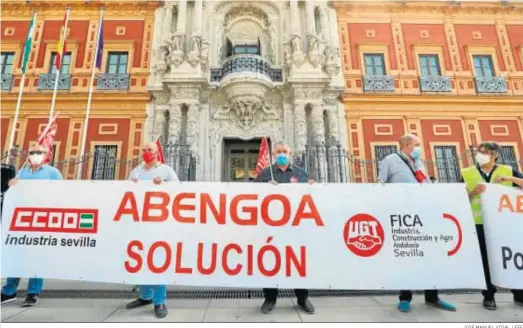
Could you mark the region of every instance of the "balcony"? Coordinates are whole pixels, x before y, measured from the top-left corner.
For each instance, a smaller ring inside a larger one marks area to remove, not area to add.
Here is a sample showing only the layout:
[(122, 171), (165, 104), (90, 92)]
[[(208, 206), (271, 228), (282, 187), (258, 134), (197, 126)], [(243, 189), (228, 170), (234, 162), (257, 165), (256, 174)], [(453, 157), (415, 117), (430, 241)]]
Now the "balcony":
[(389, 75), (367, 75), (363, 77), (363, 84), (364, 92), (374, 92), (378, 93), (383, 92), (394, 92), (395, 90), (394, 81), (394, 77)]
[[(39, 77), (38, 86), (39, 90), (54, 90), (55, 85), (56, 73), (51, 73), (49, 74), (41, 74)], [(59, 74), (58, 81), (57, 90), (69, 90), (71, 83), (71, 74)]]
[(267, 78), (273, 82), (282, 82), (282, 70), (272, 68), (269, 62), (263, 57), (256, 55), (234, 55), (236, 56), (229, 57), (223, 64), (221, 68), (217, 68), (211, 69), (211, 83), (218, 83), (227, 76), (236, 73), (251, 73), (264, 75)]
[(1, 74), (1, 79), (0, 90), (7, 91), (11, 90), (13, 78), (12, 74)]
[(507, 93), (508, 91), (504, 77), (476, 77), (475, 79), (476, 89), (477, 93)]
[(103, 90), (129, 90), (129, 82), (130, 78), (129, 74), (107, 73), (99, 74), (97, 80), (97, 85), (98, 89)]
[(450, 78), (446, 76), (420, 76), (420, 88), (422, 92), (451, 92), (452, 90), (451, 85)]

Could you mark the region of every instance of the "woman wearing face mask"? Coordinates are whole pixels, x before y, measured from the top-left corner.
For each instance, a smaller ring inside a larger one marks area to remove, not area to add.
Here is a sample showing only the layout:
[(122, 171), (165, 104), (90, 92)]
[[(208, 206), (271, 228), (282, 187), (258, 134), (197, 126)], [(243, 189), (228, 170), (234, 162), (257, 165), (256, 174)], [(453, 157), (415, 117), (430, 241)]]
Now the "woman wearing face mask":
[[(523, 179), (523, 174), (515, 170), (510, 166), (495, 164), (501, 153), (501, 148), (497, 143), (491, 142), (483, 142), (478, 147), (475, 159), (477, 164), (462, 170), (462, 178), (461, 182), (465, 182), (471, 204), (473, 215), (475, 221), (487, 286), (487, 290), (481, 291), (484, 298), (483, 305), (486, 309), (493, 310), (497, 309), (494, 295), (497, 291), (495, 286), (492, 284), (489, 269), (483, 224), (482, 210), (481, 205), (480, 196), (486, 189), (486, 183), (498, 183), (510, 187), (518, 187), (516, 179)], [(523, 291), (513, 290), (514, 302), (519, 305), (523, 306)]]
[[(48, 150), (44, 147), (40, 145), (32, 147), (29, 151), (29, 156), (27, 164), (19, 173), (18, 177), (14, 178), (9, 181), (9, 188), (15, 186), (19, 179), (26, 180), (61, 180), (63, 175), (55, 168), (46, 164), (50, 159), (48, 156)], [(30, 278), (28, 284), (27, 295), (22, 307), (29, 307), (35, 305), (43, 286), (43, 279), (39, 278)], [(17, 289), (21, 278), (8, 278), (6, 283), (2, 289), (1, 296), (1, 303), (3, 304), (12, 302), (17, 299)]]

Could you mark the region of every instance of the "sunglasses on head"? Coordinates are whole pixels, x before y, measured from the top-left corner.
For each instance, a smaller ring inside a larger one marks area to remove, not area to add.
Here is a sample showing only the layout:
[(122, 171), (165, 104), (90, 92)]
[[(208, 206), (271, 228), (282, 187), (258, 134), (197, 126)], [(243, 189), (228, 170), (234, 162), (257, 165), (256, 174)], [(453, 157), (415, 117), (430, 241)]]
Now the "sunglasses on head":
[(30, 151), (29, 154), (32, 155), (40, 155), (44, 153), (41, 151)]

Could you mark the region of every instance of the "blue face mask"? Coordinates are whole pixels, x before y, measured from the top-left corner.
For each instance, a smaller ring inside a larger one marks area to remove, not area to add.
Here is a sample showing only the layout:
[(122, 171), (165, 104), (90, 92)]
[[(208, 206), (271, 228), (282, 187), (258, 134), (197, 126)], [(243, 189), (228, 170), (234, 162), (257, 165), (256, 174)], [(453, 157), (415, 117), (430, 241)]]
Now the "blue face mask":
[(276, 155), (276, 164), (280, 166), (288, 165), (289, 163), (289, 159), (288, 155), (281, 153)]
[(414, 146), (413, 152), (412, 150), (411, 156), (414, 160), (418, 160), (420, 158), (421, 154), (421, 148), (417, 146), (415, 148)]

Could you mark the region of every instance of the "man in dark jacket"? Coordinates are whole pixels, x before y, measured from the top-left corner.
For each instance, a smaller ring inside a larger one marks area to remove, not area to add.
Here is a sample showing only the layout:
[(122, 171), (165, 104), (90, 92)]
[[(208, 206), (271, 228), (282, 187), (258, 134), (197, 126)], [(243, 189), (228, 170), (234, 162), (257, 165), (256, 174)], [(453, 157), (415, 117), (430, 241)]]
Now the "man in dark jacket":
[[(287, 144), (280, 142), (275, 145), (273, 149), (273, 157), (276, 163), (262, 170), (256, 178), (254, 182), (268, 182), (276, 185), (282, 183), (313, 183), (313, 180), (310, 179), (306, 171), (299, 167), (291, 164), (290, 159), (292, 152), (290, 148)], [(265, 300), (260, 310), (264, 313), (270, 313), (275, 307), (278, 294), (278, 288), (264, 288), (263, 291), (265, 298)], [(303, 311), (310, 314), (314, 313), (315, 309), (314, 307), (308, 298), (308, 289), (295, 289), (294, 291), (297, 298), (297, 304)]]

